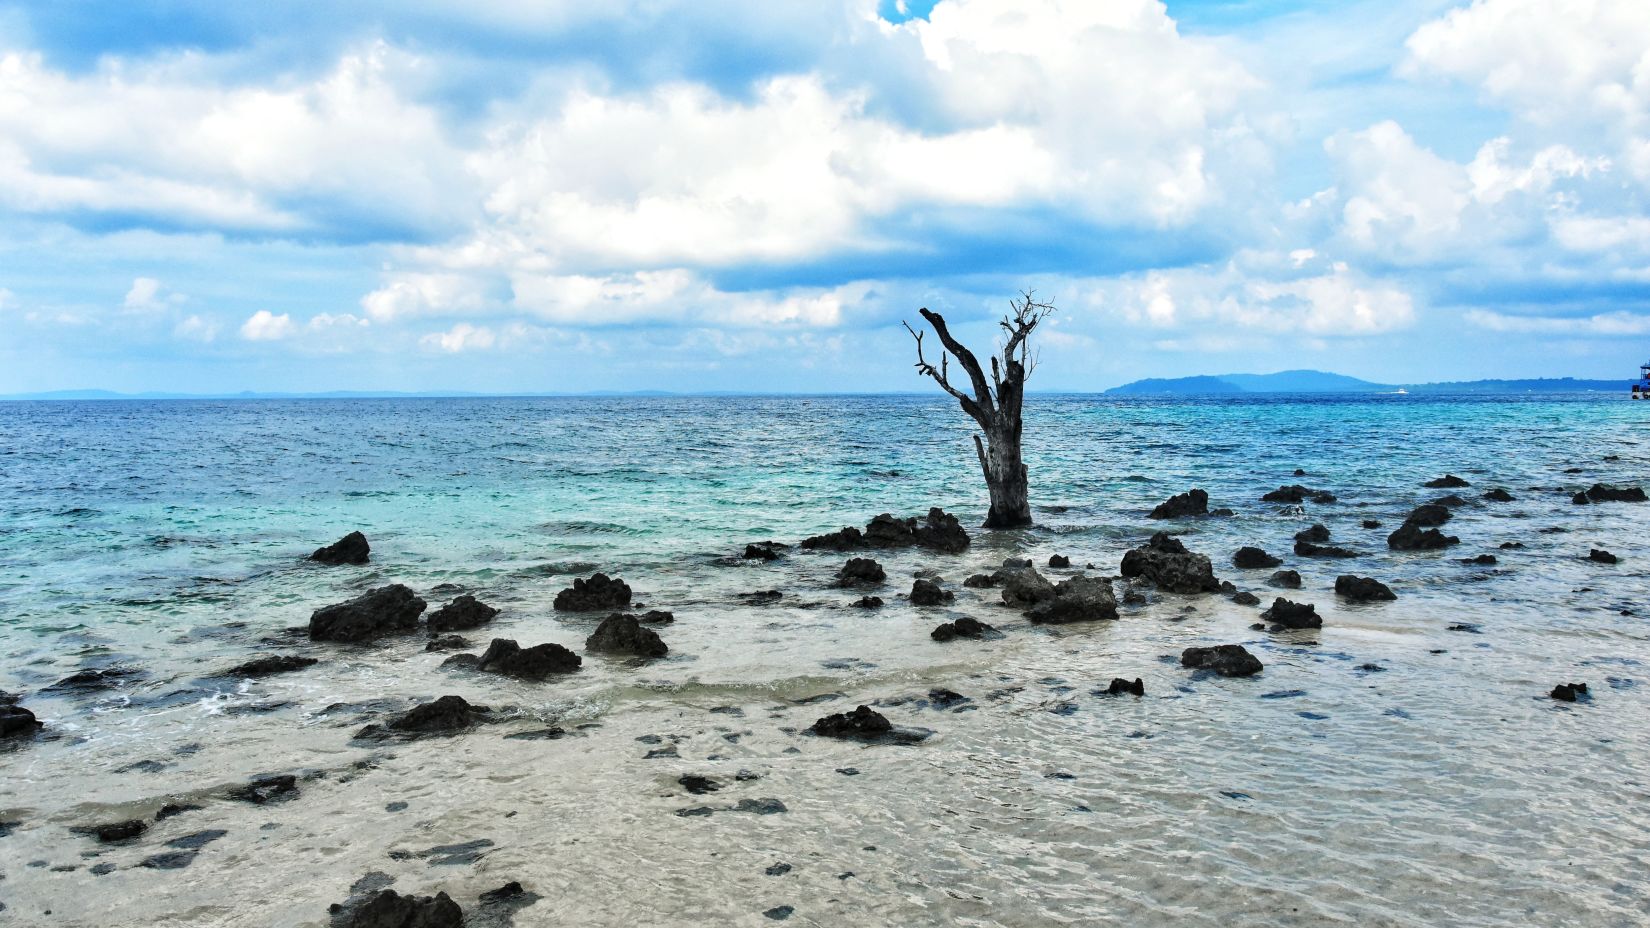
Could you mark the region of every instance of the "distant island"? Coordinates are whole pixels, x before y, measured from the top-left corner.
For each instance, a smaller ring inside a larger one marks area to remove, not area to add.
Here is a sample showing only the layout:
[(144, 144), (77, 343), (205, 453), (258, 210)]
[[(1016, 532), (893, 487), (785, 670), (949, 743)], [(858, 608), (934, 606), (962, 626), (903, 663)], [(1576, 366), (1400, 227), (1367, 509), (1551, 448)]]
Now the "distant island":
[(1338, 374), (1313, 370), (1292, 370), (1268, 374), (1231, 374), (1143, 379), (1104, 391), (1108, 395), (1168, 396), (1273, 393), (1393, 393), (1401, 389), (1412, 394), (1627, 392), (1629, 380), (1588, 380), (1571, 378), (1507, 379), (1404, 384), (1380, 384)]

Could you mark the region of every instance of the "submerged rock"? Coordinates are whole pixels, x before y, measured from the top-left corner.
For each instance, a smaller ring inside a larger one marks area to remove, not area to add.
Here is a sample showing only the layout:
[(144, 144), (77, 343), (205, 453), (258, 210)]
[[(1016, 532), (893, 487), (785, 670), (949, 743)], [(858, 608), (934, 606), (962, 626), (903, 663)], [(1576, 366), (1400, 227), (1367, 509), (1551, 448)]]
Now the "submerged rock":
[(935, 583), (927, 579), (916, 579), (909, 595), (909, 600), (913, 605), (922, 606), (936, 606), (952, 602), (955, 598), (954, 593), (942, 589)]
[(136, 667), (114, 666), (103, 668), (89, 668), (78, 671), (39, 690), (43, 694), (83, 694), (97, 692), (119, 686), (124, 680), (141, 678), (145, 673)]
[(451, 602), (432, 613), (427, 620), (427, 627), (432, 636), (447, 632), (473, 629), (489, 622), (501, 611), (478, 600), (472, 595), (467, 594), (458, 597)]
[(789, 547), (780, 543), (772, 541), (747, 544), (742, 555), (742, 559), (751, 560), (772, 561), (780, 558), (782, 550)]
[(1596, 563), (1609, 564), (1614, 564), (1618, 563), (1619, 558), (1609, 551), (1600, 549), (1593, 549), (1589, 551), (1588, 560)]
[(820, 736), (838, 738), (874, 738), (890, 733), (894, 728), (885, 717), (863, 704), (848, 713), (836, 713), (821, 718), (807, 729), (808, 733)]
[(1337, 499), (1334, 494), (1327, 491), (1314, 489), (1299, 485), (1285, 485), (1263, 495), (1260, 501), (1278, 503), (1298, 504), (1308, 501), (1323, 504), (1335, 503)]
[(554, 599), (553, 608), (560, 611), (588, 611), (621, 610), (630, 604), (633, 590), (622, 580), (599, 572), (588, 578), (575, 578), (573, 586), (560, 591)]
[(1260, 569), (1276, 567), (1283, 563), (1280, 559), (1269, 554), (1261, 548), (1252, 546), (1244, 546), (1234, 553), (1232, 560), (1233, 566), (1239, 569)]
[(1152, 581), (1160, 590), (1185, 594), (1219, 591), (1219, 584), (1213, 576), (1211, 562), (1207, 556), (1189, 552), (1179, 540), (1162, 531), (1153, 535), (1147, 544), (1126, 552), (1121, 562), (1121, 575), (1127, 578), (1139, 577)]
[(396, 584), (374, 589), (354, 599), (321, 608), (312, 614), (309, 624), (310, 639), (342, 642), (365, 642), (387, 634), (407, 633), (413, 631), (427, 604), (404, 585)]
[(1397, 599), (1395, 595), (1385, 584), (1372, 578), (1349, 575), (1341, 575), (1335, 581), (1335, 592), (1344, 597), (1359, 601), (1389, 601)]
[(1354, 550), (1334, 545), (1321, 545), (1306, 541), (1295, 541), (1294, 552), (1297, 556), (1306, 557), (1331, 558), (1351, 558), (1360, 556), (1360, 553)]
[(850, 558), (836, 574), (836, 582), (838, 586), (856, 586), (877, 585), (885, 582), (886, 574), (882, 566), (874, 558)]
[(1263, 664), (1241, 645), (1226, 644), (1210, 647), (1195, 647), (1184, 649), (1181, 658), (1182, 665), (1188, 668), (1212, 671), (1220, 676), (1237, 677), (1253, 675), (1263, 670)]
[(880, 608), (884, 605), (884, 601), (879, 597), (870, 595), (866, 595), (853, 602), (852, 606), (863, 609), (875, 609)]
[(1452, 474), (1447, 474), (1441, 477), (1427, 482), (1423, 485), (1428, 488), (1459, 488), (1471, 486), (1469, 482)]
[(1482, 495), (1484, 499), (1494, 502), (1511, 502), (1516, 499), (1506, 490), (1502, 488), (1493, 488)]
[(386, 888), (365, 901), (354, 905), (336, 905), (332, 907), (335, 928), (463, 928), (464, 920), (462, 909), (444, 892), (439, 892), (433, 897), (421, 897), (401, 894)]
[(309, 556), (309, 560), (328, 565), (359, 565), (369, 563), (370, 546), (365, 536), (359, 531), (353, 531), (334, 543), (318, 549)]
[(1595, 484), (1584, 493), (1587, 500), (1595, 503), (1606, 502), (1647, 502), (1646, 492), (1640, 487), (1632, 487), (1620, 488), (1610, 485), (1602, 484)]
[(259, 805), (283, 802), (296, 798), (299, 794), (296, 776), (289, 774), (270, 774), (254, 777), (245, 785), (233, 788), (226, 794), (229, 799)]
[(541, 680), (553, 674), (569, 673), (578, 670), (583, 660), (564, 646), (553, 643), (544, 643), (523, 649), (515, 640), (494, 638), (476, 663), (476, 670), (532, 680)]
[(1109, 579), (1078, 576), (1063, 581), (1053, 588), (1053, 596), (1039, 601), (1025, 613), (1030, 621), (1037, 624), (1063, 624), (1086, 621), (1114, 620), (1118, 618), (1117, 604)]
[(1113, 678), (1104, 695), (1125, 695), (1144, 696), (1145, 692), (1142, 678), (1137, 678), (1132, 681), (1122, 678)]
[(318, 664), (318, 659), (297, 655), (277, 655), (255, 659), (236, 666), (226, 672), (224, 676), (241, 677), (260, 677), (300, 670)]
[(1476, 566), (1492, 566), (1498, 563), (1497, 558), (1493, 555), (1487, 553), (1471, 557), (1461, 558), (1460, 562), (1464, 564)]
[(617, 613), (607, 617), (586, 640), (587, 651), (622, 654), (654, 658), (664, 657), (668, 652), (668, 648), (657, 633), (641, 626), (636, 617), (628, 614)]
[(979, 639), (989, 637), (1001, 637), (994, 627), (967, 617), (937, 626), (931, 633), (931, 638), (936, 641), (945, 642), (960, 638)]
[(139, 819), (87, 826), (75, 829), (79, 833), (94, 837), (101, 843), (121, 843), (133, 840), (145, 833), (149, 826), (146, 821)]
[(1383, 525), (1379, 520), (1373, 519), (1364, 519), (1360, 522), (1362, 528), (1369, 529), (1377, 529)]
[(1452, 509), (1466, 506), (1468, 501), (1456, 494), (1448, 494), (1432, 501), (1432, 504)]
[(1302, 586), (1302, 580), (1300, 575), (1297, 571), (1290, 569), (1278, 571), (1271, 575), (1268, 581), (1270, 585), (1283, 588), (1297, 589)]
[(1589, 696), (1587, 683), (1566, 683), (1557, 685), (1549, 694), (1551, 699), (1567, 702), (1576, 702), (1581, 698)]
[(835, 532), (807, 538), (799, 546), (810, 551), (819, 549), (841, 551), (887, 548), (922, 547), (946, 553), (960, 553), (968, 548), (971, 539), (956, 518), (935, 507), (923, 518), (898, 519), (887, 513), (875, 516), (863, 531), (850, 527)]
[(1190, 491), (1173, 496), (1153, 509), (1147, 517), (1154, 519), (1175, 519), (1208, 514), (1208, 493), (1201, 489), (1195, 488)]
[(1298, 603), (1280, 597), (1275, 599), (1271, 607), (1261, 614), (1261, 618), (1279, 626), (1292, 629), (1303, 629), (1320, 628), (1323, 624), (1321, 617), (1316, 613), (1314, 604)]

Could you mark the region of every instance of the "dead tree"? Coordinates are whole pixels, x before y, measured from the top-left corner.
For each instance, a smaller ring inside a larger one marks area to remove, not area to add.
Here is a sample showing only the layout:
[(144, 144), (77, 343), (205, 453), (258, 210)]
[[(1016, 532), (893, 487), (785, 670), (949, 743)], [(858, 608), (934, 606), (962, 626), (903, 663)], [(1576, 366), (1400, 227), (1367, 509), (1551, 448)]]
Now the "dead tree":
[[(1028, 340), (1034, 330), (1054, 309), (1053, 303), (1037, 301), (1029, 290), (1010, 302), (1010, 312), (999, 322), (1006, 335), (999, 354), (990, 357), (990, 380), (974, 354), (951, 335), (942, 316), (925, 308), (919, 310), (943, 346), (938, 368), (924, 357), (923, 334), (904, 323), (916, 342), (918, 372), (938, 383), (978, 425), (986, 438), (974, 435), (975, 446), (989, 492), (990, 510), (984, 525), (988, 528), (1024, 527), (1031, 524), (1027, 471), (1022, 459), (1022, 409), (1025, 381), (1037, 364)], [(957, 388), (949, 381), (949, 358), (954, 358), (968, 376), (972, 395)]]

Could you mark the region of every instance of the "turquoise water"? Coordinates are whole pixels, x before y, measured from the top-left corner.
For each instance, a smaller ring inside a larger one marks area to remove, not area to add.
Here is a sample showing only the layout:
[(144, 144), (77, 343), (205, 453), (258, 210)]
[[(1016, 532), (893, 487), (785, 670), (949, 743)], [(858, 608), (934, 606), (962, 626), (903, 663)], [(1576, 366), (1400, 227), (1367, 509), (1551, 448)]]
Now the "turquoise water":
[[(1028, 400), (1027, 449), (1038, 527), (977, 537), (966, 555), (887, 554), (889, 608), (866, 614), (828, 583), (842, 556), (798, 553), (769, 565), (734, 558), (748, 540), (787, 540), (937, 504), (978, 526), (986, 507), (964, 417), (937, 397), (823, 397), (0, 403), (0, 689), (21, 694), (54, 735), (1, 753), (0, 821), (15, 821), (0, 891), (8, 910), (54, 924), (317, 925), (363, 872), (388, 871), (404, 891), (474, 893), (515, 878), (543, 896), (516, 924), (762, 924), (771, 905), (793, 904), (796, 924), (1642, 924), (1650, 915), (1641, 863), (1650, 846), (1644, 610), (1650, 579), (1637, 562), (1648, 506), (1572, 506), (1568, 495), (1597, 481), (1636, 486), (1650, 476), (1650, 409), (1617, 397), (1515, 398), (1328, 397), (1182, 401), (1039, 395)], [(648, 606), (674, 610), (670, 659), (645, 665), (589, 658), (577, 678), (536, 685), (448, 672), (412, 638), (366, 649), (317, 646), (285, 634), (317, 607), (387, 582), (468, 589), (504, 610), (491, 634), (581, 648), (589, 622), (550, 611), (554, 592), (595, 568), (625, 576)], [(1257, 612), (1215, 596), (1160, 596), (1103, 626), (1036, 629), (961, 579), (1011, 557), (1062, 553), (1109, 576), (1125, 550), (1166, 526), (1213, 559), (1217, 574), (1271, 602), (1266, 573), (1233, 570), (1230, 552), (1257, 543), (1300, 570), (1327, 627), (1283, 635), (1249, 630)], [(557, 742), (508, 741), (495, 732), (401, 747), (388, 759), (348, 740), (360, 719), (332, 704), (425, 699), (446, 692), (517, 709), (515, 728), (596, 725)], [(973, 698), (974, 711), (885, 710), (937, 734), (916, 749), (840, 747), (793, 735), (825, 710), (793, 701), (830, 692), (851, 704), (899, 699), (941, 684)], [(1383, 540), (1445, 471), (1471, 480), (1447, 553), (1392, 554)], [(679, 818), (681, 772), (729, 773), (757, 769), (748, 795), (783, 799), (785, 815)], [(1242, 641), (1269, 665), (1255, 680), (1195, 680), (1164, 657), (1189, 644)], [(199, 796), (204, 810), (158, 825), (138, 848), (101, 848), (68, 832), (75, 824), (145, 814), (180, 796)], [(259, 772), (313, 770), (303, 798), (272, 810), (213, 800), (224, 787)], [(214, 826), (230, 832), (182, 871), (137, 867), (166, 837)], [(310, 671), (227, 685), (209, 673), (274, 650), (322, 658)], [(1196, 485), (1235, 515), (1161, 525), (1143, 517), (1158, 501)], [(497, 848), (470, 868), (434, 868), (387, 853), (485, 837)], [(38, 692), (84, 666), (141, 667), (124, 686), (88, 697)], [(373, 540), (371, 566), (321, 569), (301, 557), (354, 528)], [(1293, 558), (1290, 537), (1315, 521), (1363, 555), (1342, 563)], [(963, 613), (1004, 628), (1003, 642), (938, 646), (927, 630)], [(950, 609), (915, 609), (898, 598), (917, 569), (937, 569), (959, 599)], [(1390, 605), (1340, 603), (1329, 589), (1341, 572), (1382, 578), (1401, 598)], [(1339, 495), (1333, 506), (1261, 504), (1263, 492), (1297, 481)], [(1115, 674), (1146, 679), (1148, 698), (1125, 704), (1087, 695)], [(1545, 691), (1571, 678), (1591, 683), (1591, 705), (1555, 706)], [(645, 760), (636, 736), (678, 736), (679, 760)], [(738, 593), (774, 588), (788, 595), (774, 606), (750, 605)], [(1614, 568), (1584, 560), (1592, 546), (1624, 555)], [(800, 864), (784, 881), (762, 875), (779, 858)], [(1496, 485), (1518, 498), (1504, 505), (1477, 499)], [(1481, 552), (1498, 555), (1493, 568), (1458, 563)]]

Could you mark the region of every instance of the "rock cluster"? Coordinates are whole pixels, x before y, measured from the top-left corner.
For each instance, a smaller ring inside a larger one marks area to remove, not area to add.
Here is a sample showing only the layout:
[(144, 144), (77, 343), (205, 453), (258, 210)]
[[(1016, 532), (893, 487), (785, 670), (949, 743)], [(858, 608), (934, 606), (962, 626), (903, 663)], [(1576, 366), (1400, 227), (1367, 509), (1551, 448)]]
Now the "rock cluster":
[(886, 513), (875, 516), (863, 531), (850, 527), (834, 532), (805, 539), (800, 546), (804, 549), (820, 549), (840, 551), (921, 547), (945, 553), (960, 553), (968, 548), (971, 539), (956, 518), (935, 507), (924, 517), (900, 519)]
[(931, 638), (936, 641), (945, 642), (960, 638), (978, 639), (999, 636), (997, 630), (991, 626), (968, 617), (964, 617), (938, 626), (931, 633)]
[(559, 592), (553, 602), (553, 608), (560, 611), (602, 611), (621, 610), (629, 605), (633, 591), (622, 579), (609, 577), (600, 571), (588, 578), (575, 578), (573, 586)]
[(1640, 487), (1620, 488), (1604, 484), (1595, 484), (1587, 490), (1574, 495), (1573, 502), (1580, 504), (1610, 502), (1647, 502), (1646, 492)]
[(1317, 490), (1296, 484), (1281, 486), (1276, 490), (1268, 492), (1262, 496), (1261, 501), (1266, 502), (1298, 504), (1308, 501), (1321, 504), (1328, 504), (1336, 502), (1337, 498), (1334, 494), (1324, 490)]
[(1111, 583), (1108, 579), (1080, 576), (1067, 579), (1053, 587), (1053, 595), (1037, 602), (1025, 614), (1030, 621), (1037, 624), (1063, 624), (1086, 621), (1114, 620), (1118, 618), (1117, 605)]
[(1447, 523), (1453, 517), (1449, 508), (1435, 503), (1421, 505), (1413, 510), (1402, 525), (1388, 536), (1388, 547), (1393, 550), (1437, 550), (1459, 543), (1458, 537), (1445, 535), (1435, 527)]
[(578, 670), (583, 659), (560, 644), (545, 643), (522, 649), (515, 640), (494, 638), (475, 665), (476, 670), (532, 680), (541, 680), (552, 674), (568, 673)]

